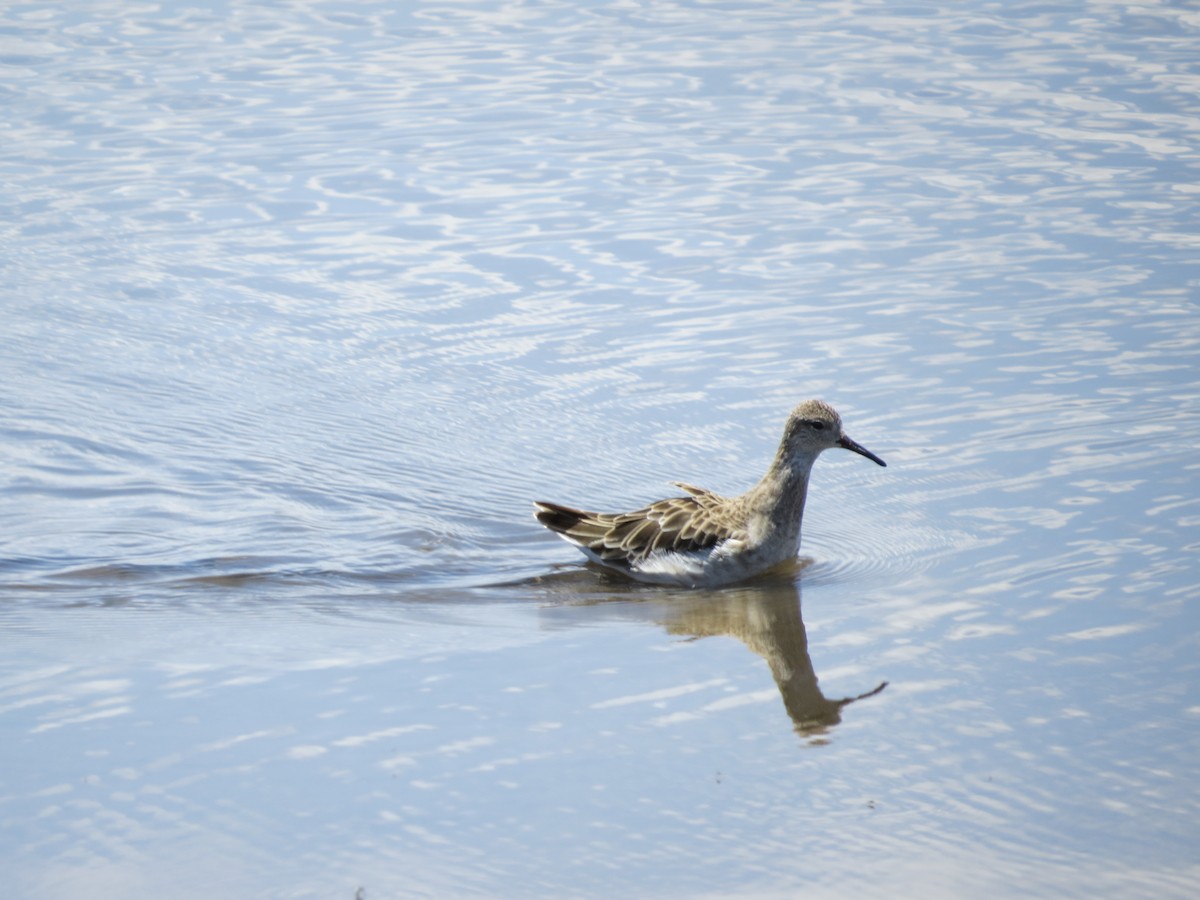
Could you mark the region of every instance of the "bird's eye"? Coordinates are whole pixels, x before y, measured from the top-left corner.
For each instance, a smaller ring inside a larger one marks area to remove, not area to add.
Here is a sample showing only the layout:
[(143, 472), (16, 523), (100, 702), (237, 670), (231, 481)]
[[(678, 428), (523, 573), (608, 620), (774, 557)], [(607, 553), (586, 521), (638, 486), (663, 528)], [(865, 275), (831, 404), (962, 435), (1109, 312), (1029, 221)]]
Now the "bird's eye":
[(807, 423), (811, 428), (817, 431), (822, 431), (825, 427), (825, 423), (821, 421), (813, 420), (809, 420)]

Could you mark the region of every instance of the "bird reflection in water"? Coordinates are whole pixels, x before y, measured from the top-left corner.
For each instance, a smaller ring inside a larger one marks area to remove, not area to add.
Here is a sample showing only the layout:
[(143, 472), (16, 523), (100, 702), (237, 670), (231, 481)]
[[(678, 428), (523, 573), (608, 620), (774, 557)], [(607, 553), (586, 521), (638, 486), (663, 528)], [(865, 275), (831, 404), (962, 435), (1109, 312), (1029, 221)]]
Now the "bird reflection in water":
[(684, 594), (673, 596), (665, 608), (661, 623), (670, 634), (688, 635), (698, 638), (723, 635), (733, 636), (766, 660), (782, 697), (785, 708), (798, 735), (817, 741), (841, 720), (841, 710), (851, 703), (880, 693), (887, 685), (886, 681), (861, 694), (835, 699), (827, 698), (820, 688), (808, 649), (807, 633), (802, 617), (800, 592), (796, 582), (778, 582), (726, 590), (708, 594)]
[(651, 618), (671, 634), (697, 639), (725, 635), (737, 638), (767, 662), (796, 733), (814, 744), (826, 743), (828, 732), (841, 721), (841, 710), (853, 702), (879, 694), (888, 685), (885, 680), (862, 694), (832, 699), (823, 694), (809, 654), (807, 635), (803, 620), (798, 573), (804, 562), (798, 559), (794, 566), (786, 566), (747, 585), (708, 591), (649, 589), (603, 572), (598, 586), (595, 581), (585, 583), (576, 575), (592, 568), (536, 579), (540, 586), (556, 594), (570, 592), (570, 598), (557, 597), (560, 613), (570, 608), (602, 606), (620, 610), (620, 618)]

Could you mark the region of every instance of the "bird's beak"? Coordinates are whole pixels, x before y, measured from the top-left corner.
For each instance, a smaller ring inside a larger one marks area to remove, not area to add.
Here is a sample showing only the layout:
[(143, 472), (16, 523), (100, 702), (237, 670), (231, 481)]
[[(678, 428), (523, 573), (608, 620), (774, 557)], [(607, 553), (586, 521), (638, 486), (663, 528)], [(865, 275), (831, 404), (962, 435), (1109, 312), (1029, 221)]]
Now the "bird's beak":
[(861, 455), (884, 467), (887, 465), (882, 459), (859, 444), (847, 436), (843, 435), (838, 441), (838, 445)]

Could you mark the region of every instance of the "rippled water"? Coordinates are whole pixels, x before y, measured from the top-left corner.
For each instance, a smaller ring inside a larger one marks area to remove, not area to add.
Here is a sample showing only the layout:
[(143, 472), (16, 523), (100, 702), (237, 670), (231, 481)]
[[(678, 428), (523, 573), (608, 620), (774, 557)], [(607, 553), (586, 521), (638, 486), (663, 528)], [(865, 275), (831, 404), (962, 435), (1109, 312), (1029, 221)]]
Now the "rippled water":
[[(1198, 726), (1200, 353), (1200, 14), (1186, 4), (674, 3), (318, 3), (8, 5), (0, 14), (0, 472), (0, 863), (9, 897), (770, 896), (1187, 896), (1200, 891)], [(833, 401), (852, 435), (890, 465), (829, 453), (817, 464), (796, 571), (769, 582), (703, 593), (631, 585), (592, 570), (530, 518), (532, 498), (617, 510), (663, 496), (674, 478), (736, 493), (762, 474), (790, 406), (809, 395)]]

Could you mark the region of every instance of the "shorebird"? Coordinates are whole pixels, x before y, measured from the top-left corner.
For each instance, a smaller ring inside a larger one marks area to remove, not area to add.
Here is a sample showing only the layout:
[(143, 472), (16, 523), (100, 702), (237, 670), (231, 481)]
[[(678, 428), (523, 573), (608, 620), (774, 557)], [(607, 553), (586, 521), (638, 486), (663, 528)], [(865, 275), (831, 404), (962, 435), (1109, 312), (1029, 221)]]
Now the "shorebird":
[(586, 511), (550, 502), (534, 502), (536, 520), (582, 551), (591, 560), (639, 581), (693, 587), (712, 587), (747, 580), (797, 556), (801, 527), (810, 471), (819, 454), (835, 446), (850, 450), (886, 467), (886, 462), (845, 435), (839, 414), (823, 400), (807, 400), (794, 408), (787, 421), (781, 443), (767, 472), (755, 486), (740, 496), (726, 497), (686, 483), (671, 482), (688, 496), (663, 499), (631, 512), (611, 514)]

